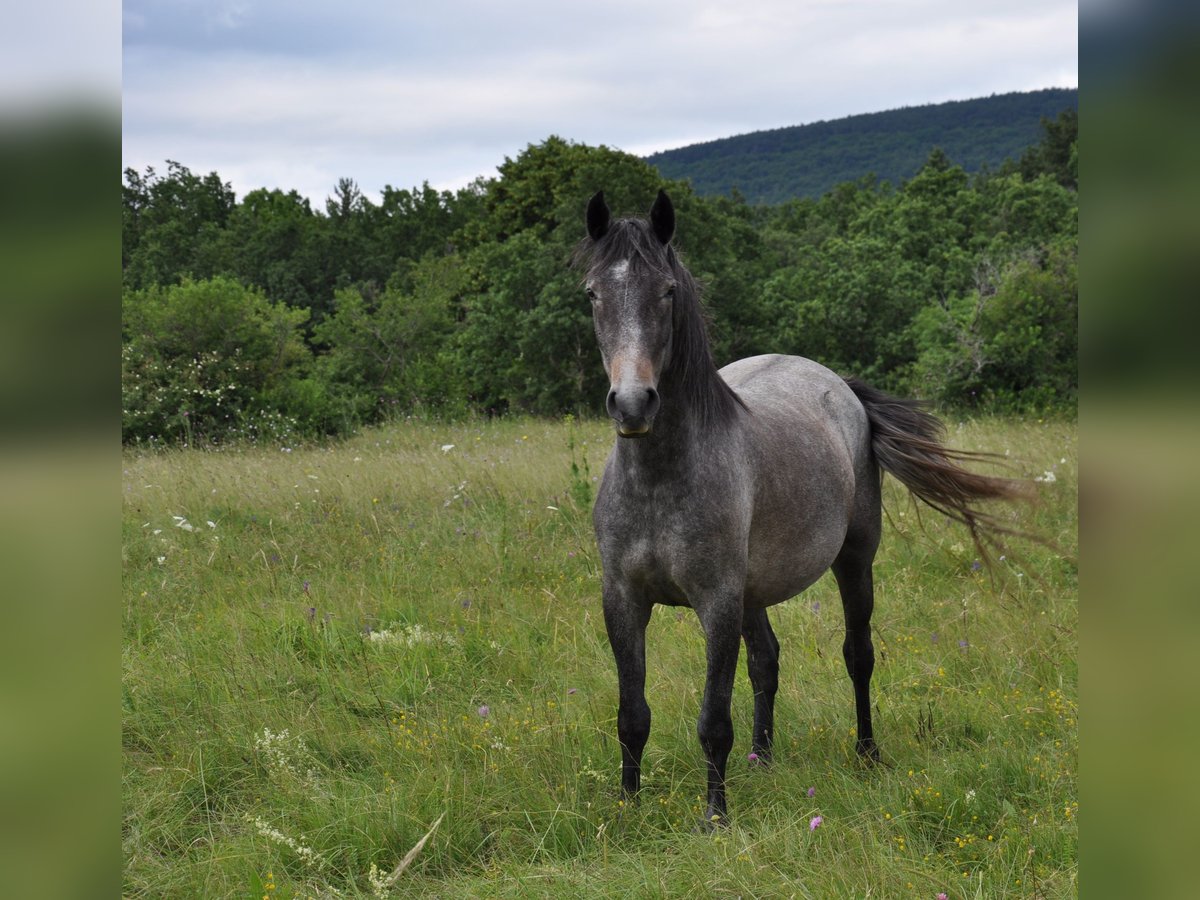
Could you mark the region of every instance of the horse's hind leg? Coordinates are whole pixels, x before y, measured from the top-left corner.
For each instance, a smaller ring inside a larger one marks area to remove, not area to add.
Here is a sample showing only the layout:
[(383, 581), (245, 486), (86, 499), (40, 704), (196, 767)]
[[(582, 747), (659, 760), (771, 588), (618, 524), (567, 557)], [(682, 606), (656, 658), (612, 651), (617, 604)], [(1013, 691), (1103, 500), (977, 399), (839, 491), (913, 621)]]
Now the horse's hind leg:
[(879, 759), (879, 752), (873, 736), (869, 688), (874, 666), (874, 653), (870, 633), (870, 620), (874, 605), (872, 563), (877, 541), (866, 541), (856, 546), (849, 539), (832, 566), (842, 599), (846, 631), (843, 647), (845, 664), (854, 688), (857, 725), (856, 749), (861, 756), (874, 761)]
[(747, 669), (754, 692), (754, 728), (752, 740), (752, 750), (762, 762), (769, 762), (773, 740), (774, 704), (778, 685), (779, 659), (780, 646), (772, 630), (765, 609), (747, 609), (743, 614), (742, 634), (747, 650)]

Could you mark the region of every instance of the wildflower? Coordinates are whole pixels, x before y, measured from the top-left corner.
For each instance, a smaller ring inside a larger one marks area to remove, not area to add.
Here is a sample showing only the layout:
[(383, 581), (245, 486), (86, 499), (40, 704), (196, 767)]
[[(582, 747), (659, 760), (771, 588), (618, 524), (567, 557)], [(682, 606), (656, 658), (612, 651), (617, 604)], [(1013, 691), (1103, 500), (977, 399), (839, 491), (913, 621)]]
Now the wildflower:
[(490, 709), (488, 705), (485, 704), (478, 707), (477, 714), (482, 718), (487, 718), (490, 713)]
[(960, 649), (965, 649), (969, 646), (969, 642), (965, 639), (961, 639), (957, 642)]
[(937, 896), (937, 900), (948, 900), (948, 895), (944, 892), (939, 892)]
[(453, 444), (444, 444), (446, 445), (441, 445), (440, 449), (444, 454), (449, 452), (450, 450), (454, 449), (455, 445)]
[(315, 619), (316, 611), (315, 607), (309, 606), (306, 612), (306, 617), (311, 624)]
[(751, 762), (756, 762), (759, 760), (759, 756), (756, 752), (752, 752), (748, 754), (747, 760)]
[(813, 787), (809, 787), (807, 791), (807, 797), (812, 799), (815, 795), (815, 786)]
[(811, 605), (811, 610), (815, 613), (820, 613), (821, 605), (820, 601), (813, 601)]
[(979, 571), (983, 568), (980, 560), (976, 559), (971, 563), (971, 571)]
[(310, 582), (307, 580), (305, 580), (302, 585), (302, 590), (306, 595), (310, 595)]
[(810, 831), (814, 831), (823, 824), (823, 817), (818, 815), (812, 818), (809, 825)]

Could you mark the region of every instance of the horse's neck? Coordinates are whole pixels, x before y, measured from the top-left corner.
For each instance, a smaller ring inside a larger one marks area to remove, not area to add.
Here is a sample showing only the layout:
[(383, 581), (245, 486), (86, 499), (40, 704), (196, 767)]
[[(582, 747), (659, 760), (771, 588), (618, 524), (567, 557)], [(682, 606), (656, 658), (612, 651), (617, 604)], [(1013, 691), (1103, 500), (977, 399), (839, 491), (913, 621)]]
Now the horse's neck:
[(721, 437), (710, 427), (706, 427), (699, 412), (689, 408), (683, 390), (670, 390), (662, 395), (662, 404), (650, 434), (636, 438), (618, 438), (618, 454), (626, 465), (652, 480), (685, 478), (695, 468), (694, 463), (697, 455), (714, 450)]

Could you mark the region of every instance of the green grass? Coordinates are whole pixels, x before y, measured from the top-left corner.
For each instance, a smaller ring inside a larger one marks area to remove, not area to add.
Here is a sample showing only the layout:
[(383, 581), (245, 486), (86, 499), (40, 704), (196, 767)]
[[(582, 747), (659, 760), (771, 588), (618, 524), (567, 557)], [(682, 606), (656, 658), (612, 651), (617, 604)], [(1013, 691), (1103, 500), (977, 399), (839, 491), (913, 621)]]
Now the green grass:
[(973, 551), (964, 530), (916, 510), (890, 478), (886, 494), (891, 519), (877, 563), (875, 724), (886, 765), (866, 769), (855, 758), (852, 693), (842, 664), (840, 603), (830, 577), (771, 613), (783, 650), (775, 762), (768, 770), (749, 767), (751, 696), (743, 665), (734, 688), (735, 749), (729, 775), (731, 826), (711, 836), (694, 832), (702, 810), (703, 760), (695, 735), (705, 650), (693, 613), (658, 607), (648, 634), (648, 695), (654, 714), (641, 801), (629, 808), (620, 803), (614, 668), (603, 629), (597, 557), (585, 500), (613, 438), (608, 424), (507, 420), (450, 425), (402, 423), (331, 446), (128, 454), (124, 457), (123, 834), (125, 893), (130, 896), (374, 896), (370, 869), (388, 874), (444, 812), (440, 827), (391, 889), (393, 897), (638, 896), (1075, 896), (1077, 868), (1076, 428), (1073, 424), (986, 420), (949, 428), (956, 446), (1010, 452), (1021, 474), (1057, 476), (1018, 521), (1057, 545), (1016, 544), (993, 576), (972, 569)]

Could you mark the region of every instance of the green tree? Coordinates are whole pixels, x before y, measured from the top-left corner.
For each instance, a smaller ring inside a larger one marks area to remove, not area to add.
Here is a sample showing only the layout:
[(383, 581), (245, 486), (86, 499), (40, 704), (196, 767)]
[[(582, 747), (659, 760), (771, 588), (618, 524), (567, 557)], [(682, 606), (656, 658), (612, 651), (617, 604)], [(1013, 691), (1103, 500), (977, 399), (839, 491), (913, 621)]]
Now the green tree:
[(125, 286), (134, 289), (151, 285), (178, 283), (185, 275), (207, 277), (221, 270), (225, 264), (220, 249), (220, 236), (235, 206), (235, 196), (229, 184), (222, 182), (215, 172), (200, 178), (178, 162), (168, 161), (168, 174), (162, 177), (150, 166), (142, 174), (130, 168), (125, 169), (122, 190), (122, 266)]
[(1043, 258), (1030, 253), (996, 266), (983, 259), (977, 268), (975, 288), (970, 292), (927, 307), (920, 311), (914, 326), (921, 355), (914, 371), (914, 384), (920, 392), (949, 405), (1028, 411), (1074, 408), (1078, 390), (1077, 355), (1078, 301), (1076, 250), (1074, 243), (1066, 240), (1050, 248)]
[[(220, 440), (238, 433), (252, 437), (265, 417), (282, 421), (275, 396), (291, 380), (302, 377), (310, 357), (299, 332), (309, 314), (267, 300), (260, 291), (246, 287), (233, 279), (221, 276), (205, 281), (192, 281), (125, 292), (122, 307), (123, 329), (122, 378), (123, 436), (125, 440)], [(310, 423), (291, 422), (291, 426), (304, 427)]]
[(447, 365), (446, 346), (454, 324), (454, 313), (466, 279), (460, 261), (452, 257), (429, 257), (380, 291), (369, 285), (341, 289), (336, 293), (333, 313), (315, 329), (315, 337), (329, 349), (320, 361), (321, 370), (345, 419), (354, 423), (377, 420), (398, 408), (407, 412), (416, 405), (443, 406), (455, 399), (461, 381)]
[(263, 290), (268, 297), (293, 307), (309, 309), (315, 322), (324, 317), (331, 302), (337, 273), (333, 268), (329, 252), (329, 221), (314, 213), (307, 199), (294, 190), (287, 192), (262, 188), (249, 192), (232, 212), (223, 236), (230, 264), (228, 272)]

